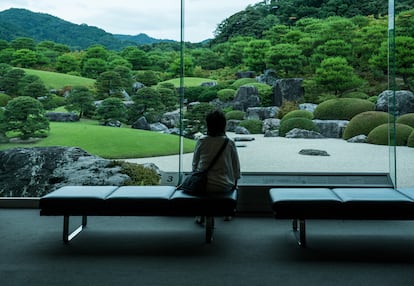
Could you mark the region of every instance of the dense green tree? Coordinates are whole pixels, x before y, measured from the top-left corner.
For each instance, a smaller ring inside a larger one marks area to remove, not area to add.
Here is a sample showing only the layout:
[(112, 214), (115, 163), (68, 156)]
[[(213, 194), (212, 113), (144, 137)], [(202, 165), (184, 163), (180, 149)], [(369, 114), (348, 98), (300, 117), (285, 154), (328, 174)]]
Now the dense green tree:
[(92, 115), (95, 109), (94, 100), (94, 96), (92, 92), (86, 87), (82, 86), (76, 86), (71, 89), (69, 94), (66, 99), (67, 103), (65, 107), (68, 111), (77, 111), (79, 114), (79, 118), (83, 118), (84, 116), (88, 116)]
[(10, 46), (15, 50), (26, 49), (34, 51), (36, 47), (35, 41), (31, 38), (27, 37), (18, 37), (10, 42)]
[(0, 50), (0, 63), (11, 64), (13, 59), (13, 55), (15, 51), (13, 48), (5, 48), (7, 49)]
[(124, 84), (120, 75), (120, 74), (114, 71), (108, 71), (100, 74), (96, 80), (95, 84), (97, 91), (97, 95), (99, 99), (104, 99), (110, 97), (114, 97), (123, 98), (123, 94), (122, 93), (124, 89)]
[(194, 60), (194, 64), (195, 66), (199, 66), (203, 69), (208, 70), (213, 70), (224, 67), (223, 59), (216, 53), (210, 49), (204, 48), (197, 48), (199, 49), (194, 49), (191, 53)]
[(125, 66), (117, 66), (112, 70), (117, 73), (118, 73), (121, 79), (122, 85), (122, 89), (128, 93), (129, 94), (131, 94), (134, 81), (133, 76), (131, 69)]
[(23, 96), (27, 96), (32, 97), (36, 99), (41, 99), (39, 98), (47, 96), (48, 92), (43, 82), (41, 81), (35, 81), (27, 84), (22, 90), (21, 95)]
[(129, 108), (129, 118), (130, 122), (133, 122), (142, 116), (148, 116), (147, 120), (151, 121), (149, 117), (160, 116), (165, 110), (165, 106), (162, 100), (161, 95), (156, 89), (149, 87), (145, 87), (138, 90), (136, 94), (132, 96), (133, 104)]
[(134, 77), (136, 81), (141, 83), (145, 85), (146, 86), (150, 87), (157, 84), (160, 80), (160, 79), (157, 73), (151, 70), (148, 70), (144, 71), (139, 71), (135, 73)]
[(247, 46), (244, 50), (244, 54), (245, 56), (244, 60), (247, 66), (252, 70), (258, 72), (263, 72), (266, 68), (266, 54), (271, 45), (270, 41), (266, 40), (254, 40), (250, 42), (249, 42)]
[(145, 69), (149, 66), (150, 62), (146, 52), (136, 47), (131, 46), (126, 48), (121, 52), (121, 56), (127, 60), (132, 66), (133, 71), (134, 70), (140, 70)]
[(105, 122), (109, 120), (118, 120), (121, 122), (125, 122), (127, 118), (127, 110), (123, 101), (119, 98), (110, 97), (105, 99), (98, 105), (97, 110), (97, 114), (99, 118)]
[(4, 113), (4, 118), (6, 131), (10, 131), (17, 132), (21, 139), (27, 139), (31, 137), (44, 136), (49, 129), (49, 122), (45, 116), (45, 112), (41, 103), (37, 100), (31, 97), (24, 96), (20, 96), (15, 98), (8, 102), (5, 108)]
[(78, 72), (80, 72), (80, 61), (78, 57), (75, 54), (71, 53), (66, 53), (57, 57), (57, 60), (55, 66), (57, 71), (61, 73)]
[(320, 68), (316, 69), (315, 75), (314, 79), (317, 84), (321, 86), (326, 90), (334, 93), (334, 94), (339, 96), (343, 94), (344, 92), (354, 88), (360, 87), (364, 82), (355, 74), (354, 69), (350, 66), (345, 58), (339, 57), (333, 57), (331, 58), (327, 58), (322, 61)]
[(97, 58), (89, 58), (84, 64), (82, 68), (82, 74), (83, 76), (96, 79), (99, 75), (107, 70), (107, 63), (105, 60)]
[(271, 47), (268, 51), (266, 56), (267, 62), (267, 66), (276, 70), (278, 74), (282, 74), (288, 77), (296, 74), (297, 75), (306, 63), (306, 58), (302, 54), (302, 52), (298, 45), (290, 44), (278, 44)]
[(34, 51), (27, 49), (19, 49), (14, 52), (13, 55), (12, 65), (19, 67), (25, 68), (29, 68), (34, 67), (39, 63), (39, 58), (38, 54)]
[(5, 76), (0, 77), (0, 90), (1, 90), (12, 96), (16, 96), (18, 95), (19, 85), (19, 80), (25, 76), (25, 71), (21, 69), (17, 69), (12, 69), (8, 71), (3, 75)]

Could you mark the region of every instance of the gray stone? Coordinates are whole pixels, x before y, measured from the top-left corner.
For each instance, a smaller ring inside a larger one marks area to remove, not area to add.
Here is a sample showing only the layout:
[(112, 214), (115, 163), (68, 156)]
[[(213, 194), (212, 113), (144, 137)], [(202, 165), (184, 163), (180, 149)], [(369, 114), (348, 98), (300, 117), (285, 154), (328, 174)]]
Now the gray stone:
[(299, 151), (299, 154), (303, 155), (320, 156), (330, 156), (327, 152), (323, 150), (313, 149), (303, 149)]
[(347, 142), (354, 143), (366, 143), (367, 136), (363, 134), (359, 135), (358, 135), (348, 139)]
[(270, 118), (263, 120), (262, 131), (265, 135), (268, 131), (278, 130), (280, 127), (280, 121), (282, 120), (275, 118)]
[(99, 123), (103, 126), (114, 127), (118, 127), (118, 128), (122, 126), (122, 123), (118, 120), (110, 119), (108, 119)]
[(235, 132), (236, 129), (239, 124), (240, 124), (241, 120), (232, 119), (227, 121), (226, 131), (231, 132)]
[(0, 196), (9, 197), (40, 197), (64, 185), (123, 185), (125, 181), (131, 179), (126, 175), (120, 173), (120, 167), (113, 164), (112, 161), (91, 155), (82, 149), (74, 147), (36, 147), (32, 148), (17, 148), (0, 151)]
[(236, 126), (235, 133), (238, 134), (250, 134), (249, 130), (244, 127), (238, 126), (237, 128)]
[(237, 79), (246, 78), (254, 78), (255, 76), (255, 72), (253, 71), (240, 71), (236, 73), (236, 77)]
[(236, 142), (243, 141), (254, 141), (255, 139), (254, 137), (244, 136), (242, 137), (235, 137), (232, 139)]
[(260, 100), (259, 93), (256, 87), (247, 85), (243, 86), (242, 86), (238, 89), (233, 105), (233, 109), (238, 110), (246, 111), (249, 107), (256, 107), (260, 105)]
[(264, 137), (278, 137), (279, 135), (279, 130), (268, 130), (264, 133)]
[(251, 107), (247, 108), (246, 113), (246, 118), (248, 119), (252, 119), (263, 120), (269, 118), (275, 118), (279, 110), (279, 107), (273, 106), (271, 107)]
[(314, 139), (325, 138), (320, 133), (313, 131), (306, 130), (297, 128), (295, 128), (286, 133), (285, 137), (288, 138), (303, 138)]
[(45, 116), (49, 121), (56, 122), (74, 122), (79, 121), (79, 116), (76, 114), (72, 112), (47, 112), (46, 111)]
[(169, 128), (165, 125), (159, 122), (155, 123), (150, 124), (150, 129), (151, 131), (162, 132), (166, 132), (168, 129)]
[(299, 109), (301, 110), (305, 110), (311, 112), (312, 114), (318, 105), (317, 104), (307, 103), (301, 103), (303, 104), (299, 104)]
[(132, 128), (137, 129), (146, 130), (150, 130), (150, 125), (147, 121), (145, 117), (140, 117), (139, 119), (134, 122), (131, 126)]
[(179, 127), (180, 117), (180, 111), (178, 110), (175, 111), (169, 112), (164, 113), (161, 118), (161, 123), (165, 125), (169, 128)]
[(302, 99), (304, 95), (304, 89), (302, 86), (303, 78), (290, 78), (288, 79), (278, 79), (273, 86), (272, 105), (278, 106), (280, 107), (284, 101), (298, 101)]
[(269, 84), (267, 85), (273, 86), (279, 78), (277, 76), (275, 70), (271, 69), (266, 69), (268, 70), (265, 70), (264, 74), (261, 75), (256, 77), (256, 80), (260, 83)]
[(201, 83), (201, 86), (208, 87), (212, 87), (217, 85), (217, 82), (215, 81), (211, 81), (209, 82), (205, 82)]
[[(377, 101), (376, 105), (375, 110), (380, 111), (388, 112), (390, 110), (395, 110), (397, 116), (402, 115), (408, 113), (414, 113), (414, 94), (410, 91), (403, 90), (395, 92), (395, 107), (392, 103), (394, 102), (393, 97), (393, 91), (389, 90), (386, 90), (379, 95)], [(392, 104), (389, 106), (389, 102)]]
[(350, 121), (344, 120), (320, 120), (314, 119), (316, 120), (312, 120), (318, 128), (320, 133), (325, 137), (328, 138), (342, 138), (343, 133), (345, 129), (349, 122)]

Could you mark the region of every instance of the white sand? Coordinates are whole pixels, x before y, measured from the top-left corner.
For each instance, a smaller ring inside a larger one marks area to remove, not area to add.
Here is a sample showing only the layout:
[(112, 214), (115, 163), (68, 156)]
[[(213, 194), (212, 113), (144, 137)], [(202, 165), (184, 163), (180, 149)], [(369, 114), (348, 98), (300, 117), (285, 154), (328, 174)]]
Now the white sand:
[[(363, 143), (349, 143), (340, 139), (291, 139), (280, 137), (265, 137), (261, 135), (237, 135), (229, 133), (229, 138), (240, 137), (254, 137), (255, 141), (240, 141), (235, 144), (244, 146), (238, 148), (242, 172), (353, 172), (358, 173), (363, 172), (388, 173), (393, 174), (394, 165), (390, 159), (394, 157), (394, 148)], [(414, 187), (414, 148), (404, 147), (396, 147), (397, 187)], [(179, 168), (179, 155), (133, 159), (128, 159), (127, 161), (139, 163), (154, 163), (163, 172), (177, 172)], [(326, 151), (330, 156), (320, 156), (300, 155), (299, 151), (303, 149), (314, 149)], [(192, 153), (182, 155), (182, 170), (187, 171), (191, 170)]]

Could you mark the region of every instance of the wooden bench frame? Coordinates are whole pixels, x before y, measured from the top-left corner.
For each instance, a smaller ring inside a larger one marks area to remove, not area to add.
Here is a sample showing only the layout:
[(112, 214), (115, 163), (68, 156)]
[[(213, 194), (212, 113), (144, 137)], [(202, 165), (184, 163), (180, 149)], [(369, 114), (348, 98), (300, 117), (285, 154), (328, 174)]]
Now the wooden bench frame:
[[(63, 216), (63, 242), (67, 244), (81, 233), (83, 229), (87, 227), (87, 216), (200, 216), (204, 217), (205, 237), (206, 243), (211, 243), (213, 239), (214, 225), (214, 216), (234, 216), (236, 210), (237, 194), (237, 189), (229, 193), (223, 193), (211, 194), (204, 196), (192, 196), (185, 194), (171, 186), (126, 186), (122, 187), (112, 186), (65, 186), (40, 198), (39, 205), (41, 216)], [(70, 229), (70, 216), (79, 216), (83, 218), (81, 224), (72, 231)]]

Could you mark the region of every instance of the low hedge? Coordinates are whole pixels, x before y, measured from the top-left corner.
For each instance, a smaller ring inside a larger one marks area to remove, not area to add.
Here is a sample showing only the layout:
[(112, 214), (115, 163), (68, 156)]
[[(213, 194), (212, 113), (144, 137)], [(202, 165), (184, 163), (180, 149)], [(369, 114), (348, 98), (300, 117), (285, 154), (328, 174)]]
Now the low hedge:
[(410, 126), (414, 128), (414, 113), (409, 113), (407, 114), (401, 115), (401, 116), (397, 118), (396, 123), (404, 124)]
[(258, 134), (262, 133), (262, 126), (263, 124), (261, 120), (251, 119), (247, 119), (240, 122), (239, 126), (246, 128), (251, 134)]
[(307, 118), (299, 117), (295, 117), (285, 120), (281, 121), (279, 132), (279, 135), (283, 137), (291, 130), (295, 128), (297, 128), (305, 130), (314, 131), (318, 132), (319, 130), (313, 121)]
[(379, 111), (368, 111), (355, 115), (350, 121), (346, 127), (343, 134), (343, 139), (347, 140), (355, 136), (363, 134), (363, 135), (367, 135), (376, 127), (382, 124), (388, 123), (389, 114), (385, 112)]
[(314, 118), (324, 120), (350, 120), (356, 115), (366, 111), (374, 111), (376, 105), (372, 102), (367, 100), (355, 98), (338, 98), (325, 101), (319, 104), (314, 111)]
[[(394, 134), (394, 124), (383, 124), (378, 126), (371, 131), (368, 135), (367, 140), (368, 143), (380, 145), (389, 145), (389, 128), (390, 130), (390, 134)], [(414, 129), (408, 125), (396, 123), (395, 125), (396, 131), (395, 146), (407, 146), (408, 141), (410, 136)], [(393, 146), (394, 139), (392, 138), (390, 145)]]
[(306, 118), (312, 120), (313, 118), (313, 113), (309, 111), (305, 110), (292, 110), (282, 117), (282, 121), (292, 118)]
[(244, 120), (245, 116), (245, 112), (240, 110), (233, 110), (226, 113), (226, 119), (229, 120)]

